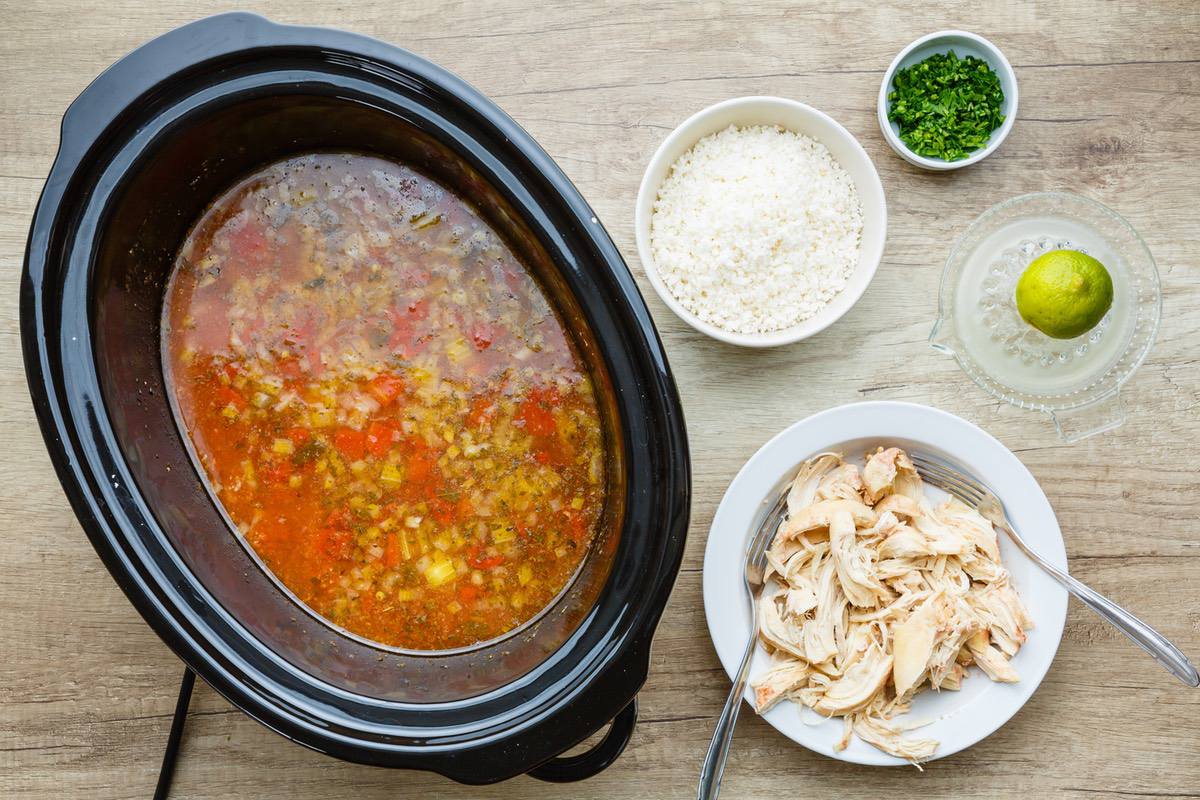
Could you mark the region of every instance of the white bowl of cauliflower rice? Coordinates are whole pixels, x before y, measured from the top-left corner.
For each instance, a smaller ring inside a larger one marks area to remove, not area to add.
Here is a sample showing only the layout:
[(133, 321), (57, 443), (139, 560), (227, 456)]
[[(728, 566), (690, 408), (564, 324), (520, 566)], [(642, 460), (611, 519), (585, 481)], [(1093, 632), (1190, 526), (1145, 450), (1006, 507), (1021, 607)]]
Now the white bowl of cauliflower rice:
[(651, 159), (640, 186), (635, 213), (636, 242), (644, 271), (663, 302), (690, 326), (718, 340), (741, 346), (768, 347), (792, 343), (816, 334), (844, 315), (863, 294), (881, 260), (886, 234), (886, 202), (877, 170), (857, 140), (833, 118), (803, 103), (779, 97), (751, 96), (720, 102), (693, 115), (670, 134)]

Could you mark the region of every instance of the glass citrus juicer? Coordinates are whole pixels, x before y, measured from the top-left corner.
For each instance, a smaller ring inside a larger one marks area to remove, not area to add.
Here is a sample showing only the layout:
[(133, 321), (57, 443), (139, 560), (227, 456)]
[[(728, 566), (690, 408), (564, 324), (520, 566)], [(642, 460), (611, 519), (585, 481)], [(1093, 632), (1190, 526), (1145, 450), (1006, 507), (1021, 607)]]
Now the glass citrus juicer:
[[(1049, 414), (1063, 440), (1071, 443), (1121, 425), (1125, 418), (1119, 390), (1143, 362), (1154, 341), (1161, 314), (1160, 284), (1155, 262), (1144, 242), (1126, 220), (1098, 202), (1070, 193), (1048, 192), (1018, 196), (992, 207), (973, 222), (952, 249), (945, 266), (939, 294), (939, 314), (929, 338), (933, 348), (952, 356), (966, 374), (989, 394), (1016, 406)], [(1077, 250), (1091, 255), (1105, 265), (1113, 279), (1114, 303), (1098, 325), (1074, 339), (1052, 339), (1024, 321), (1016, 310), (1015, 293), (1016, 281), (1033, 260), (1050, 250)]]

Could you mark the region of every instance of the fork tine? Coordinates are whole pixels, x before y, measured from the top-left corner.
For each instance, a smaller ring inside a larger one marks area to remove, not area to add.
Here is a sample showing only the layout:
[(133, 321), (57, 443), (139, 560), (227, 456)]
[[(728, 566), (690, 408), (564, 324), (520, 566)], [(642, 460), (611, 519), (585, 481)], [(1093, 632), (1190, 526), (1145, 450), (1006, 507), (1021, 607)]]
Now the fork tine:
[(926, 472), (923, 477), (931, 484), (951, 493), (972, 505), (979, 505), (985, 497), (976, 492), (967, 485), (944, 473), (936, 472)]
[(947, 482), (943, 482), (940, 478), (929, 476), (925, 476), (929, 484), (935, 487), (943, 490), (970, 506), (977, 507), (980, 505), (980, 499), (976, 496), (971, 494), (959, 485)]
[(765, 561), (765, 554), (769, 544), (773, 539), (781, 522), (785, 508), (787, 495), (790, 488), (790, 481), (772, 507), (763, 518), (750, 540), (747, 547), (747, 559), (753, 562)]
[(931, 463), (922, 458), (913, 456), (912, 460), (918, 471), (928, 482), (937, 487), (949, 492), (970, 505), (978, 506), (986, 496), (983, 490), (974, 482), (950, 468), (936, 463)]
[(910, 458), (918, 468), (930, 473), (938, 474), (952, 479), (978, 494), (983, 494), (983, 487), (963, 472), (947, 462), (921, 455), (915, 455)]
[(941, 458), (921, 453), (909, 455), (915, 463), (920, 460), (930, 467), (938, 469), (964, 485), (978, 495), (983, 496), (987, 494), (987, 490), (976, 480), (954, 465)]
[(747, 549), (750, 556), (755, 556), (764, 549), (765, 542), (770, 536), (773, 531), (773, 524), (776, 519), (777, 509), (773, 508), (761, 521), (751, 537)]
[(982, 494), (982, 491), (968, 479), (956, 472), (943, 466), (914, 461), (919, 473), (938, 477), (950, 481), (959, 485), (975, 494)]
[(777, 501), (771, 512), (763, 522), (761, 534), (764, 541), (763, 548), (775, 537), (786, 513), (786, 500), (787, 492), (785, 491)]
[(910, 458), (914, 464), (920, 464), (934, 469), (938, 469), (948, 472), (952, 470), (952, 465), (945, 461), (923, 453), (910, 453)]

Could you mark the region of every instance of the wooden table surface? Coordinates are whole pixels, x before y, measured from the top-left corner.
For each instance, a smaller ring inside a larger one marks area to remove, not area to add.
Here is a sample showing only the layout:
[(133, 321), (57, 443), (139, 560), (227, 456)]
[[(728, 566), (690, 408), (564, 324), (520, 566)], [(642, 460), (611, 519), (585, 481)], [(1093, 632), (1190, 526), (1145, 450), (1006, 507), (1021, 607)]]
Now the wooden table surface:
[[(972, 3), (966, 11), (929, 2), (526, 4), (414, 2), (316, 3), (296, 0), (249, 5), (277, 20), (338, 26), (383, 38), (444, 64), (492, 97), (543, 144), (588, 198), (637, 274), (665, 341), (685, 404), (695, 471), (693, 521), (684, 566), (656, 639), (640, 722), (630, 748), (614, 766), (589, 782), (562, 788), (523, 777), (494, 787), (464, 788), (433, 774), (367, 769), (308, 752), (254, 723), (205, 686), (199, 686), (187, 725), (174, 797), (354, 798), (678, 798), (692, 796), (701, 758), (729, 685), (709, 642), (701, 606), (701, 557), (714, 508), (737, 469), (770, 436), (797, 419), (839, 403), (882, 398), (930, 403), (978, 423), (1015, 451), (1041, 481), (1061, 521), (1074, 574), (1140, 614), (1195, 657), (1200, 657), (1200, 494), (1196, 493), (1200, 424), (1200, 227), (1196, 220), (1200, 190), (1200, 7), (1191, 2)], [(0, 798), (146, 798), (151, 794), (177, 690), (181, 665), (136, 614), (99, 562), (70, 511), (43, 448), (25, 386), (20, 353), (17, 290), (28, 224), (56, 148), (60, 114), (96, 73), (146, 40), (188, 20), (223, 9), (193, 0), (0, 1), (0, 520)], [(709, 103), (751, 93), (800, 99), (830, 113), (859, 138), (879, 168), (891, 208), (885, 260), (867, 294), (840, 323), (806, 343), (767, 352), (743, 351), (709, 341), (680, 323), (652, 294), (636, 259), (632, 221), (636, 189), (648, 157), (674, 125)], [(1163, 325), (1150, 358), (1123, 392), (1130, 420), (1117, 431), (1067, 447), (1045, 419), (993, 401), (927, 345), (942, 264), (953, 240), (975, 216), (1000, 199), (1041, 188), (1074, 190), (1117, 208), (1142, 233), (1158, 261), (1163, 283)], [(926, 769), (872, 769), (831, 761), (792, 744), (751, 713), (742, 714), (726, 779), (726, 797), (1200, 797), (1200, 691), (1185, 689), (1098, 618), (1073, 602), (1058, 658), (1029, 704), (996, 735)], [(874, 103), (882, 71), (901, 47), (926, 32), (955, 26), (974, 30), (999, 44), (1016, 68), (1021, 90), (1019, 118), (1006, 144), (982, 164), (948, 176), (922, 173), (894, 156), (878, 133)]]

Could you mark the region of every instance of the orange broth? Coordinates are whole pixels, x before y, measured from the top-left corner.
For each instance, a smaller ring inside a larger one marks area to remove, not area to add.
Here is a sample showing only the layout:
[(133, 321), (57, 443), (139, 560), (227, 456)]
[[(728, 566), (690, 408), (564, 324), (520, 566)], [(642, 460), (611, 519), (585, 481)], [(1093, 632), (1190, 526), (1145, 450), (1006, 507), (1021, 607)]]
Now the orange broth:
[(237, 183), (210, 207), (190, 232), (177, 257), (165, 303), (163, 353), (175, 409), (214, 494), (244, 539), (281, 583), (316, 613), (353, 634), (391, 646), (421, 650), (457, 648), (499, 637), (539, 614), (572, 579), (595, 536), (606, 497), (603, 433), (592, 384), (569, 335), (535, 279), (477, 212), (444, 187), (404, 165), (359, 154), (312, 154), (274, 164)]

